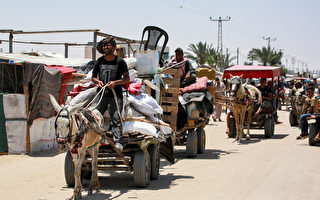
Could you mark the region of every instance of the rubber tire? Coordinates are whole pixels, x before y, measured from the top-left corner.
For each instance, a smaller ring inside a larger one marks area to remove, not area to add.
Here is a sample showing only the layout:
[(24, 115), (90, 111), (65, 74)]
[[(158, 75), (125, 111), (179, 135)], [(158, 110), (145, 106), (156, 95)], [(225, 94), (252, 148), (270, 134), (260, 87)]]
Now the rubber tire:
[(235, 118), (230, 118), (229, 121), (229, 130), (228, 137), (231, 138), (235, 138), (236, 134), (236, 127)]
[(273, 117), (269, 117), (265, 119), (264, 128), (264, 133), (266, 138), (271, 138), (272, 136), (272, 124), (274, 125)]
[(69, 187), (74, 187), (75, 183), (74, 174), (74, 166), (73, 159), (71, 155), (70, 151), (67, 151), (65, 159), (64, 168), (65, 179), (66, 183), (68, 186)]
[(189, 129), (188, 132), (186, 144), (186, 152), (188, 157), (195, 157), (197, 156), (198, 144), (198, 139), (196, 131), (193, 129)]
[(150, 179), (153, 180), (154, 180), (158, 179), (160, 166), (160, 151), (159, 144), (154, 144), (156, 145), (152, 145), (149, 147), (149, 151), (151, 166), (151, 175)]
[(318, 132), (317, 128), (318, 130), (318, 128), (316, 124), (317, 123), (312, 123), (311, 125), (310, 123), (309, 136), (309, 145), (311, 146), (315, 146), (317, 142), (313, 139), (316, 137), (316, 136)]
[(275, 128), (275, 121), (273, 119), (272, 121), (271, 127), (272, 131), (272, 136), (274, 136)]
[(289, 120), (290, 126), (296, 126), (297, 124), (297, 120), (293, 113), (292, 109), (289, 114)]
[(145, 152), (141, 151), (137, 151), (136, 153), (135, 151), (133, 166), (133, 175), (134, 183), (136, 187), (146, 187), (148, 186), (150, 182), (151, 172), (151, 164), (149, 155), (148, 151)]
[(196, 129), (197, 135), (197, 142), (198, 140), (197, 145), (198, 143), (197, 148), (197, 152), (198, 154), (202, 154), (205, 153), (206, 143), (206, 135), (205, 130), (201, 127), (200, 127)]

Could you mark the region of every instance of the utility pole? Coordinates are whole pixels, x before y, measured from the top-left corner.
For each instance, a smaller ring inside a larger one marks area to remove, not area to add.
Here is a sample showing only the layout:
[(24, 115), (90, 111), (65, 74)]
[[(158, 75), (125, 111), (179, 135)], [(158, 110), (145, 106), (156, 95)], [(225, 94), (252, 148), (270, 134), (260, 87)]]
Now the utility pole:
[(239, 46), (237, 49), (237, 65), (239, 65)]
[(268, 41), (268, 48), (270, 45), (270, 41), (275, 41), (276, 39), (277, 38), (273, 38), (273, 39), (269, 37), (264, 37), (263, 35), (263, 39)]
[(231, 17), (227, 17), (224, 19), (223, 20), (220, 16), (218, 19), (214, 19), (211, 17), (210, 16), (210, 21), (217, 21), (218, 23), (218, 39), (217, 50), (218, 52), (222, 52), (223, 45), (222, 44), (222, 22), (225, 21), (230, 21)]

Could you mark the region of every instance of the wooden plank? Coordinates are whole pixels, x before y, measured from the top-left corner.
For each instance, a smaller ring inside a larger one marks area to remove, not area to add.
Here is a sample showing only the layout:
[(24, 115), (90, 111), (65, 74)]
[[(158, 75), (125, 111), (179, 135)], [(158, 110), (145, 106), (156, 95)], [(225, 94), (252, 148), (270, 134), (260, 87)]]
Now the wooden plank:
[[(29, 93), (28, 84), (25, 84), (24, 87), (25, 102), (26, 104), (26, 112), (28, 118), (29, 115)], [(30, 135), (30, 127), (27, 123), (27, 129), (26, 142), (26, 146), (27, 152), (30, 156), (31, 152)], [(24, 67), (23, 69), (23, 75), (24, 73)]]
[(162, 106), (163, 111), (166, 112), (172, 112), (177, 113), (178, 111), (178, 107), (172, 106)]
[(169, 87), (174, 87), (179, 88), (180, 83), (180, 79), (178, 78), (163, 78), (164, 83), (169, 85)]
[(161, 104), (164, 103), (176, 103), (177, 104), (179, 100), (178, 99), (177, 97), (161, 97)]

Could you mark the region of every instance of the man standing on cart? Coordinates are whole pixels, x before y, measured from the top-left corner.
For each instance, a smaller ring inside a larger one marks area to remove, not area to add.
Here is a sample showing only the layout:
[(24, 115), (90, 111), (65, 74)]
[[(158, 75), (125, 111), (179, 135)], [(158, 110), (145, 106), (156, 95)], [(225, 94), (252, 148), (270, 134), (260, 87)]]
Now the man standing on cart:
[[(101, 101), (98, 105), (97, 108), (102, 115), (103, 115), (107, 108), (112, 119), (112, 131), (116, 149), (122, 152), (123, 148), (119, 141), (122, 135), (122, 129), (121, 114), (123, 103), (122, 85), (124, 85), (130, 81), (127, 65), (125, 61), (120, 57), (114, 54), (116, 47), (116, 41), (112, 38), (106, 38), (100, 41), (97, 47), (99, 53), (104, 54), (96, 62), (93, 70), (92, 77), (92, 81), (97, 84), (100, 89), (106, 85), (106, 88), (104, 92)], [(112, 89), (114, 89), (116, 96), (114, 96)], [(120, 113), (118, 113), (118, 108), (120, 111)], [(118, 100), (116, 104), (115, 100)], [(117, 108), (117, 105), (120, 106)]]

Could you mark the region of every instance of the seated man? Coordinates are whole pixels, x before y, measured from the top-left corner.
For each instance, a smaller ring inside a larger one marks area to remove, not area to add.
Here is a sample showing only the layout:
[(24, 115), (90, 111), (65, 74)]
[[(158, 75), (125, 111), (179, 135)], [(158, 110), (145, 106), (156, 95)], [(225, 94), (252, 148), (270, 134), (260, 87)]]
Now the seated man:
[[(184, 88), (186, 86), (196, 82), (196, 78), (195, 71), (188, 59), (184, 58), (183, 51), (181, 48), (177, 48), (175, 51), (175, 55), (172, 60), (169, 64), (171, 66), (178, 64), (178, 65), (176, 67), (181, 69), (182, 74), (180, 80), (180, 93), (183, 87)], [(177, 63), (181, 63), (179, 64)]]
[(266, 109), (270, 109), (270, 105), (268, 104), (271, 104), (271, 109), (272, 109), (272, 89), (266, 85), (266, 78), (261, 78), (260, 82), (260, 86), (257, 88), (260, 90), (262, 97), (262, 103), (258, 110), (255, 114), (258, 114), (262, 112), (263, 111), (268, 112), (272, 112), (273, 110), (268, 110)]
[(299, 136), (298, 135), (297, 140), (303, 139), (307, 138), (309, 134), (308, 133), (308, 123), (307, 118), (311, 116), (313, 114), (314, 110), (314, 108), (315, 104), (311, 102), (315, 102), (316, 96), (314, 95), (314, 91), (313, 87), (306, 87), (306, 90), (307, 96), (305, 100), (310, 106), (309, 105), (308, 113), (304, 114), (300, 116), (301, 128), (301, 132)]

